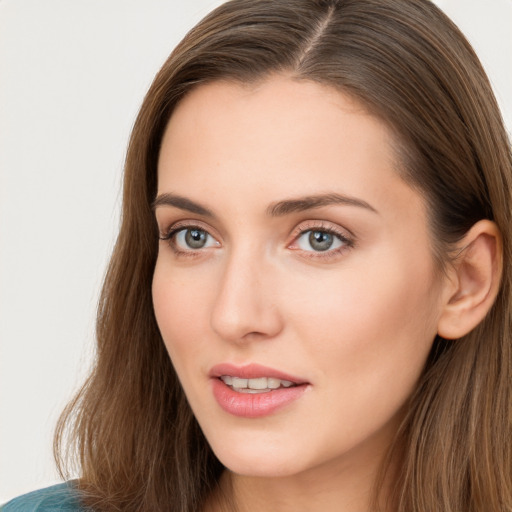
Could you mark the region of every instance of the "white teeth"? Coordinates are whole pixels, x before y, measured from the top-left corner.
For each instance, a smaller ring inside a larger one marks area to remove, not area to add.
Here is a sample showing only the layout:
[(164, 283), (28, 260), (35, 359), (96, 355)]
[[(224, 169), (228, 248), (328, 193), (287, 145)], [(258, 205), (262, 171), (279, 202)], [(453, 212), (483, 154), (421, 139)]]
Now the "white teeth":
[(268, 388), (267, 383), (267, 378), (263, 377), (261, 378), (257, 378), (249, 379), (248, 382), (248, 388), (255, 390), (259, 390), (266, 389)]
[(233, 381), (233, 378), (230, 376), (225, 375), (227, 376), (222, 376), (221, 378), (226, 385), (232, 385)]
[(272, 378), (267, 378), (267, 387), (271, 389), (276, 389), (280, 387), (282, 381), (280, 379)]
[(267, 377), (247, 379), (226, 375), (219, 377), (226, 385), (231, 386), (234, 390), (248, 393), (274, 390), (282, 386), (286, 388), (293, 386), (295, 384), (290, 381)]
[(232, 377), (232, 386), (236, 388), (247, 388), (248, 386), (248, 379), (245, 379), (236, 377)]

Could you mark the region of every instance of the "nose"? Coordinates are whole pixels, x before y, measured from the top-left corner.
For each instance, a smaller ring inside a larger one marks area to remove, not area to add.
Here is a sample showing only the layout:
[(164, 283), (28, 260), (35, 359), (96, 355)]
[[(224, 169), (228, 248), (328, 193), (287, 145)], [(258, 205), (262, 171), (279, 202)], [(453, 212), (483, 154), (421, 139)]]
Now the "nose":
[(276, 281), (273, 272), (269, 271), (271, 266), (261, 257), (238, 254), (232, 254), (228, 259), (218, 285), (218, 291), (211, 315), (211, 327), (222, 339), (232, 342), (247, 342), (251, 340), (260, 340), (273, 338), (282, 330), (283, 324), (277, 303), (278, 293)]

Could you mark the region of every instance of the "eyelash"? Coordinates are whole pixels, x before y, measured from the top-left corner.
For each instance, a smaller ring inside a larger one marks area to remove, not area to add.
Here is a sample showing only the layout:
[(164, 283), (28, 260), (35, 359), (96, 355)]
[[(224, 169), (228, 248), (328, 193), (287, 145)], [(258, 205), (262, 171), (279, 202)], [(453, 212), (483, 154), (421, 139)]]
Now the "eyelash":
[[(308, 251), (295, 248), (291, 250), (297, 250), (302, 252), (306, 258), (328, 260), (336, 257), (355, 246), (355, 240), (352, 234), (348, 235), (332, 226), (320, 221), (315, 222), (309, 221), (308, 223), (299, 225), (292, 233), (293, 240), (288, 246), (288, 248), (297, 243), (301, 237), (310, 232), (318, 232), (327, 234), (335, 237), (341, 242), (341, 246), (334, 249), (328, 249), (324, 251)], [(175, 240), (177, 234), (183, 231), (196, 230), (206, 233), (206, 235), (215, 239), (206, 228), (196, 224), (185, 224), (180, 223), (170, 227), (165, 233), (159, 236), (160, 241), (167, 241), (169, 246), (176, 255), (180, 257), (199, 257), (203, 248), (183, 250), (178, 247)]]

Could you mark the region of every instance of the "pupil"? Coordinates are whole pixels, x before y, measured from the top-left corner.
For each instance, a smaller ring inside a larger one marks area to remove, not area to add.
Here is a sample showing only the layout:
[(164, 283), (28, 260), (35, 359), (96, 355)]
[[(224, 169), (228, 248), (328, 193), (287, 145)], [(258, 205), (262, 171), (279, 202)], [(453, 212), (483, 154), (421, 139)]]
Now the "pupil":
[(206, 239), (206, 234), (204, 231), (196, 229), (191, 229), (186, 232), (185, 236), (185, 240), (188, 246), (195, 249), (201, 248), (205, 245)]
[(333, 242), (333, 236), (329, 233), (318, 231), (312, 231), (309, 236), (309, 241), (312, 248), (318, 251), (326, 251), (332, 246)]

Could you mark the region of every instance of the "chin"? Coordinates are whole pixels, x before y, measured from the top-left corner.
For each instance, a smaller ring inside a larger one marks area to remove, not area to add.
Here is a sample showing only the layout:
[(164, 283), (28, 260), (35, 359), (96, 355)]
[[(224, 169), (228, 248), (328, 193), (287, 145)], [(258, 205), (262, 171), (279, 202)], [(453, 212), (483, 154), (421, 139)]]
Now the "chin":
[(210, 444), (215, 454), (222, 464), (233, 473), (245, 476), (260, 477), (284, 477), (293, 475), (301, 472), (305, 470), (307, 465), (300, 455), (305, 455), (299, 446), (291, 447), (277, 447), (270, 443), (252, 443), (247, 438), (242, 446), (238, 444), (230, 442), (215, 442)]
[(228, 457), (229, 460), (225, 459), (221, 461), (225, 467), (233, 473), (240, 475), (249, 477), (268, 478), (275, 478), (292, 476), (302, 472), (302, 468), (297, 467), (292, 461), (286, 461), (280, 464), (277, 464), (273, 461), (269, 461), (265, 463), (256, 462), (246, 459), (242, 459), (238, 457)]

